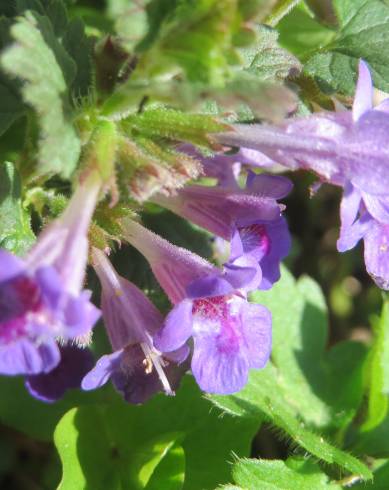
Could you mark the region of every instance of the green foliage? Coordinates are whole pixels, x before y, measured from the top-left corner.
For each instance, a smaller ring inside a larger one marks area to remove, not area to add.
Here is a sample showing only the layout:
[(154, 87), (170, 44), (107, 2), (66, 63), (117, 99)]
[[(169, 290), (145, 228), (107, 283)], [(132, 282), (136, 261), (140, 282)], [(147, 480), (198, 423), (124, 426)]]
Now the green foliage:
[[(332, 92), (351, 94), (355, 85), (357, 60), (362, 57), (371, 65), (376, 87), (389, 90), (388, 0), (335, 0), (331, 2), (284, 0), (105, 0), (17, 0), (0, 3), (0, 95), (2, 102), (0, 117), (0, 246), (22, 256), (35, 240), (28, 210), (32, 210), (33, 230), (61, 214), (71, 194), (73, 176), (82, 179), (84, 170), (98, 166), (105, 183), (90, 229), (91, 244), (112, 249), (111, 259), (119, 273), (136, 283), (165, 315), (172, 308), (142, 255), (121, 243), (120, 218), (139, 215), (146, 226), (172, 242), (213, 260), (212, 236), (152, 203), (154, 192), (171, 193), (201, 173), (199, 161), (181, 152), (180, 143), (191, 143), (208, 152), (221, 149), (213, 140), (211, 134), (229, 129), (230, 121), (280, 121), (299, 107), (333, 109)], [(389, 304), (386, 300), (380, 318), (373, 319), (374, 337), (364, 345), (351, 339), (348, 323), (337, 331), (336, 308), (328, 315), (325, 299), (317, 284), (304, 275), (297, 282), (285, 268), (280, 281), (269, 291), (257, 291), (250, 299), (269, 308), (273, 317), (273, 356), (265, 369), (252, 371), (246, 388), (233, 395), (204, 397), (188, 375), (174, 398), (159, 395), (140, 407), (124, 403), (110, 384), (91, 393), (73, 390), (57, 403), (47, 405), (32, 398), (19, 377), (1, 377), (0, 422), (16, 431), (4, 430), (6, 437), (0, 439), (0, 486), (14, 487), (7, 474), (15, 454), (25, 454), (24, 437), (27, 449), (42, 444), (45, 462), (52, 459), (51, 476), (41, 473), (37, 482), (30, 482), (24, 467), (22, 484), (36, 488), (53, 488), (62, 463), (63, 474), (59, 489), (202, 490), (338, 489), (348, 487), (386, 490), (389, 481), (388, 346)], [(298, 203), (296, 250), (305, 245), (299, 227), (316, 242), (323, 228), (302, 219)], [(321, 262), (314, 254), (308, 264), (298, 264), (295, 270), (333, 270), (327, 254)], [(100, 323), (91, 345), (95, 353), (104, 354), (110, 349)], [(327, 283), (332, 307), (341, 295), (354, 302), (340, 281), (335, 285)], [(359, 284), (365, 281), (355, 263), (338, 274)], [(356, 323), (363, 325), (380, 296), (373, 292)], [(86, 285), (98, 298), (100, 287), (92, 272)], [(50, 451), (53, 438), (58, 451), (57, 462)], [(6, 439), (15, 439), (14, 447), (4, 448)], [(328, 339), (328, 317), (334, 334)]]
[[(335, 483), (330, 483), (328, 476), (322, 471), (318, 465), (311, 460), (303, 458), (291, 457), (285, 461), (279, 460), (256, 460), (242, 459), (235, 463), (232, 472), (233, 479), (242, 489), (249, 490), (292, 490), (296, 489), (303, 490), (339, 490), (343, 487)], [(229, 487), (222, 487), (225, 489)]]
[(148, 21), (146, 8), (149, 0), (136, 1), (130, 0), (108, 0), (107, 4), (108, 15), (115, 21), (115, 31), (120, 37), (123, 43), (123, 45), (128, 51), (132, 51), (146, 35), (148, 30)]
[(356, 490), (385, 490), (388, 488), (389, 476), (389, 461), (382, 460), (384, 461), (379, 462), (374, 472), (374, 480), (368, 483), (362, 482), (355, 484), (352, 488)]
[(305, 60), (310, 54), (319, 51), (331, 41), (336, 33), (316, 21), (301, 1), (296, 8), (292, 9), (288, 15), (284, 17), (277, 25), (277, 30), (279, 33), (279, 41), (281, 45), (293, 53), (301, 59)]
[(16, 93), (14, 93), (11, 87), (7, 86), (7, 81), (0, 75), (0, 95), (2, 102), (2, 106), (0, 110), (0, 135), (2, 135), (12, 124), (14, 122), (22, 116), (24, 112), (24, 106)]
[(53, 52), (47, 45), (38, 27), (35, 19), (30, 13), (12, 26), (11, 31), (12, 36), (16, 42), (2, 54), (1, 59), (2, 66), (11, 74), (19, 77), (25, 81), (22, 91), (25, 101), (33, 106), (39, 115), (39, 122), (41, 130), (41, 138), (39, 142), (39, 173), (60, 173), (65, 176), (69, 176), (76, 166), (80, 152), (80, 142), (70, 122), (65, 115), (62, 99), (62, 95), (66, 90), (66, 85), (64, 77)]
[(186, 114), (178, 111), (170, 110), (163, 108), (148, 109), (139, 115), (130, 116), (123, 121), (122, 126), (125, 132), (132, 131), (135, 135), (138, 134), (150, 138), (166, 138), (175, 141), (188, 141), (198, 145), (207, 147), (211, 144), (209, 133), (220, 132), (224, 130), (226, 126), (210, 116), (198, 114)]
[(269, 421), (292, 438), (292, 442), (325, 462), (338, 465), (344, 469), (368, 479), (371, 475), (368, 469), (354, 457), (332, 445), (316, 433), (318, 428), (325, 429), (336, 428), (343, 431), (352, 420), (361, 401), (363, 392), (362, 375), (362, 367), (364, 359), (364, 349), (360, 345), (350, 342), (340, 344), (327, 353), (323, 353), (326, 342), (326, 310), (324, 301), (318, 286), (310, 279), (303, 277), (296, 284), (292, 276), (284, 268), (281, 280), (268, 292), (254, 293), (251, 299), (268, 307), (273, 314), (273, 340), (272, 361), (264, 370), (252, 372), (248, 384), (240, 393), (226, 397), (212, 396), (212, 401), (227, 412), (242, 417)]
[(216, 0), (202, 0), (195, 2), (185, 1), (178, 2), (173, 15), (168, 16), (159, 28), (158, 35), (152, 47), (140, 61), (141, 69), (150, 76), (171, 69), (176, 65), (182, 67), (190, 81), (210, 82), (211, 85), (222, 85), (228, 65), (228, 52), (231, 45), (232, 30), (234, 26), (234, 19), (236, 15), (236, 0), (225, 0), (221, 2)]
[(16, 254), (23, 254), (33, 243), (35, 238), (30, 226), (30, 220), (27, 212), (23, 209), (21, 195), (21, 184), (20, 179), (13, 165), (8, 162), (4, 162), (0, 167), (0, 246)]
[(255, 75), (257, 79), (270, 82), (279, 82), (290, 76), (294, 76), (300, 72), (301, 68), (301, 64), (293, 55), (281, 47), (278, 43), (278, 31), (271, 29), (264, 26), (259, 26), (257, 34), (259, 41), (252, 46), (244, 50), (244, 54), (247, 64), (247, 71)]
[(229, 461), (233, 453), (240, 455), (248, 454), (251, 438), (257, 427), (257, 422), (237, 420), (227, 416), (221, 418), (217, 411), (212, 410), (208, 401), (202, 398), (193, 381), (188, 376), (174, 399), (161, 395), (142, 406), (130, 406), (117, 400), (108, 405), (90, 406), (72, 410), (63, 417), (55, 431), (55, 442), (63, 463), (63, 478), (60, 486), (61, 490), (82, 488), (94, 490), (124, 488), (153, 490), (157, 488), (179, 489), (185, 472), (184, 490), (212, 489), (229, 478)]
[(34, 438), (40, 440), (51, 441), (53, 436), (54, 430), (61, 417), (72, 407), (105, 401), (105, 391), (86, 393), (76, 392), (68, 393), (64, 399), (54, 404), (47, 404), (36, 400), (27, 392), (22, 379), (10, 377), (0, 377), (0, 385), (2, 396), (0, 402), (0, 421), (5, 424)]
[[(180, 434), (165, 434), (145, 443), (136, 445), (136, 453), (133, 446), (134, 441), (130, 439), (123, 439), (123, 435), (129, 438), (133, 434), (123, 431), (118, 438), (118, 428), (111, 421), (124, 425), (128, 420), (112, 408), (108, 409), (102, 406), (85, 409), (73, 409), (64, 416), (58, 425), (54, 437), (59, 452), (62, 457), (63, 465), (63, 480), (59, 486), (62, 490), (78, 488), (103, 489), (108, 488), (112, 489), (131, 488), (135, 490), (150, 489), (155, 485), (155, 475), (161, 464), (165, 459), (174, 457), (175, 463), (174, 467), (165, 465), (165, 471), (159, 471), (159, 476), (168, 490), (174, 490), (182, 487), (185, 465), (185, 460), (183, 452), (177, 441)], [(87, 441), (82, 434), (88, 434)], [(167, 473), (169, 469), (173, 470), (171, 474)], [(180, 451), (172, 454), (175, 449)]]
[(386, 300), (384, 304), (381, 317), (376, 319), (374, 323), (375, 336), (373, 344), (369, 352), (366, 369), (366, 380), (368, 388), (368, 406), (366, 419), (360, 430), (366, 431), (373, 429), (383, 421), (388, 411), (388, 389), (389, 375), (388, 371), (389, 351), (389, 304)]
[(339, 28), (335, 38), (322, 52), (314, 55), (308, 62), (305, 68), (307, 72), (314, 76), (327, 88), (349, 94), (353, 93), (355, 82), (355, 70), (359, 59), (361, 58), (368, 62), (371, 69), (375, 84), (379, 88), (385, 91), (389, 91), (389, 56), (386, 48), (389, 38), (389, 5), (380, 0), (359, 0), (353, 1), (335, 0), (334, 5), (339, 23)]

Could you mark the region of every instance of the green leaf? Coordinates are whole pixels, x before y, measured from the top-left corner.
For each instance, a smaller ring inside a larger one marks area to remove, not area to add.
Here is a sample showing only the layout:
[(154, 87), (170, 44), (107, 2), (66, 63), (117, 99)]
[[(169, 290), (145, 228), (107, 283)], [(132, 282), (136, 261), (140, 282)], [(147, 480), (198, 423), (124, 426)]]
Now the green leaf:
[(0, 387), (2, 395), (0, 402), (0, 421), (6, 425), (24, 433), (33, 438), (40, 440), (51, 441), (55, 427), (62, 416), (73, 407), (97, 402), (104, 399), (105, 391), (87, 393), (74, 390), (70, 391), (62, 400), (53, 404), (48, 404), (37, 400), (30, 395), (24, 385), (23, 379), (19, 377), (8, 377), (2, 376), (0, 379)]
[(282, 46), (300, 58), (306, 57), (308, 53), (315, 52), (322, 47), (328, 44), (333, 38), (335, 34), (333, 31), (325, 27), (312, 18), (305, 6), (301, 3), (281, 20), (277, 25), (277, 29), (279, 33), (279, 41)]
[[(339, 30), (335, 39), (326, 48), (326, 52), (314, 55), (307, 64), (306, 69), (308, 73), (315, 76), (318, 80), (330, 85), (333, 90), (338, 90), (351, 95), (354, 90), (356, 76), (355, 71), (359, 59), (361, 58), (368, 62), (374, 79), (375, 86), (385, 91), (389, 91), (389, 55), (386, 47), (389, 40), (389, 6), (380, 0), (360, 0), (354, 1), (335, 0), (334, 4), (340, 24)], [(343, 69), (338, 73), (341, 63), (345, 63)]]
[(113, 19), (115, 23), (115, 30), (120, 37), (124, 47), (130, 52), (134, 50), (140, 41), (144, 38), (148, 31), (148, 18), (146, 10), (146, 7), (150, 0), (133, 1), (135, 0), (108, 0), (108, 16)]
[[(235, 0), (199, 0), (195, 2), (188, 0), (179, 1), (173, 11), (171, 6), (168, 10), (172, 13), (160, 20), (158, 34), (151, 48), (139, 61), (137, 70), (147, 76), (170, 71), (173, 67), (181, 66), (189, 80), (209, 83), (218, 86), (223, 85), (228, 63), (228, 54), (231, 47), (232, 31), (238, 14)], [(151, 23), (150, 30), (155, 28)]]
[(379, 425), (384, 419), (387, 413), (388, 409), (389, 369), (389, 302), (385, 301), (380, 318), (374, 322), (374, 331), (375, 335), (373, 344), (369, 352), (366, 368), (366, 377), (368, 396), (368, 405), (366, 418), (361, 428), (362, 431), (368, 431)]
[(138, 115), (132, 115), (121, 122), (122, 128), (126, 134), (140, 135), (149, 138), (166, 138), (170, 140), (188, 142), (205, 147), (212, 146), (211, 139), (208, 133), (219, 132), (226, 129), (226, 125), (218, 121), (213, 117), (203, 114), (189, 114), (179, 111), (159, 107), (154, 109), (149, 109)]
[[(136, 490), (146, 489), (155, 471), (163, 460), (176, 445), (179, 435), (167, 433), (146, 442), (137, 445), (136, 450), (130, 433), (124, 430), (122, 435), (118, 434), (118, 423), (128, 423), (128, 418), (119, 413), (112, 407), (99, 406), (86, 408), (75, 408), (66, 413), (57, 426), (54, 436), (54, 440), (61, 457), (63, 468), (63, 478), (59, 486), (60, 490), (79, 488), (102, 490), (107, 488), (112, 489), (130, 488)], [(181, 451), (182, 458), (178, 460), (177, 468), (173, 468), (173, 475), (163, 475), (166, 479), (163, 484), (170, 480), (174, 485), (166, 486), (167, 490), (181, 489), (185, 462), (184, 457)], [(129, 437), (124, 438), (124, 434)]]
[(253, 74), (260, 80), (271, 82), (278, 82), (282, 81), (289, 76), (295, 76), (301, 71), (301, 65), (297, 58), (281, 47), (278, 43), (278, 31), (263, 26), (259, 26), (257, 32), (259, 41), (253, 46), (244, 50), (244, 55), (248, 64), (247, 71)]
[(374, 470), (373, 477), (374, 475), (374, 480), (368, 483), (364, 482), (357, 483), (357, 484), (352, 486), (353, 490), (387, 490), (388, 486), (389, 478), (389, 461), (384, 461), (378, 465), (378, 468)]
[(251, 440), (259, 423), (225, 416), (221, 419), (217, 411), (210, 411), (211, 404), (203, 398), (191, 378), (187, 377), (174, 399), (161, 394), (142, 406), (133, 406), (120, 402), (94, 407), (83, 407), (69, 411), (60, 422), (55, 433), (55, 442), (60, 454), (63, 465), (63, 477), (60, 490), (82, 488), (94, 490), (124, 488), (153, 490), (158, 489), (177, 489), (181, 487), (185, 463), (184, 490), (212, 490), (218, 484), (228, 481), (230, 468), (228, 462), (234, 453), (242, 456), (249, 454)]
[[(294, 411), (288, 400), (283, 394), (279, 386), (277, 369), (269, 362), (267, 367), (260, 371), (253, 371), (250, 376), (249, 382), (243, 390), (237, 394), (223, 397), (215, 396), (209, 397), (219, 408), (224, 409), (227, 413), (245, 418), (257, 420), (267, 420), (291, 437), (294, 444), (300, 446), (319, 459), (328, 463), (337, 465), (351, 473), (359, 475), (365, 479), (371, 478), (371, 473), (367, 467), (357, 459), (349, 454), (329, 444), (324, 438), (309, 430)], [(298, 391), (295, 399), (301, 396)]]
[(271, 12), (266, 20), (267, 24), (273, 27), (277, 25), (283, 17), (290, 13), (293, 8), (300, 3), (301, 0), (277, 0), (274, 5)]
[(24, 98), (37, 112), (41, 131), (41, 138), (39, 142), (39, 173), (59, 173), (65, 177), (69, 177), (75, 168), (80, 154), (80, 141), (71, 123), (64, 114), (62, 96), (67, 89), (64, 77), (53, 53), (44, 40), (37, 26), (36, 20), (32, 15), (28, 14), (11, 27), (11, 33), (16, 42), (1, 55), (1, 63), (4, 69), (13, 76), (17, 76), (26, 82), (21, 90)]
[[(361, 401), (363, 393), (362, 372), (365, 350), (361, 344), (346, 342), (339, 344), (326, 354), (328, 317), (325, 301), (319, 286), (311, 279), (304, 276), (296, 282), (291, 274), (283, 267), (281, 280), (275, 284), (270, 292), (259, 291), (252, 295), (252, 300), (269, 308), (273, 317), (273, 342), (272, 357), (279, 373), (279, 383), (286, 397), (305, 422), (315, 427), (324, 428), (328, 426), (343, 427), (352, 420)], [(342, 385), (338, 382), (340, 378), (344, 381)]]
[(293, 111), (297, 105), (297, 98), (293, 92), (281, 84), (269, 83), (261, 80), (257, 73), (246, 70), (241, 70), (228, 82), (224, 88), (219, 90), (212, 94), (214, 99), (223, 109), (235, 109), (243, 104), (252, 110), (254, 116), (276, 122), (282, 120), (288, 113)]
[(294, 489), (303, 490), (339, 490), (343, 487), (334, 483), (330, 483), (328, 476), (323, 472), (317, 464), (310, 460), (295, 457), (289, 458), (285, 461), (279, 460), (257, 460), (243, 459), (234, 464), (232, 472), (234, 481), (246, 490), (290, 490)]
[(30, 226), (30, 218), (22, 206), (21, 195), (21, 185), (19, 177), (13, 166), (10, 162), (6, 162), (0, 165), (0, 246), (16, 254), (23, 254), (33, 243), (35, 238)]

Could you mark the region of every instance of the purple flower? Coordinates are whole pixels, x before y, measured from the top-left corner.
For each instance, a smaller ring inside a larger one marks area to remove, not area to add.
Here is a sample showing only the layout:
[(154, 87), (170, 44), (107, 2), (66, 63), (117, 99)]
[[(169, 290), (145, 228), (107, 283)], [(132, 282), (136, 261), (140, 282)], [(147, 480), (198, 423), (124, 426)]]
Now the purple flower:
[(247, 180), (246, 189), (240, 189), (235, 182), (228, 187), (209, 187), (194, 185), (185, 187), (172, 196), (157, 195), (152, 199), (157, 203), (228, 241), (231, 241), (231, 260), (235, 259), (242, 255), (248, 254), (256, 259), (262, 268), (263, 279), (260, 285), (260, 289), (268, 289), (280, 278), (279, 263), (289, 252), (291, 244), (290, 236), (285, 219), (281, 215), (282, 206), (277, 203), (277, 199), (284, 198), (290, 191), (293, 184), (285, 177), (269, 175), (256, 175), (249, 172)]
[(100, 187), (100, 178), (92, 173), (83, 184), (79, 186), (62, 216), (50, 224), (41, 234), (36, 244), (23, 260), (1, 249), (0, 251), (0, 373), (8, 375), (36, 375), (52, 371), (60, 363), (61, 355), (57, 340), (61, 339), (62, 344), (73, 340), (81, 342), (87, 337), (99, 316), (99, 312), (90, 301), (90, 292), (82, 290), (87, 258), (87, 233), (90, 220), (93, 213)]
[(80, 388), (82, 379), (92, 368), (94, 363), (93, 356), (90, 350), (86, 348), (81, 348), (75, 345), (67, 344), (69, 345), (59, 346), (61, 358), (60, 363), (52, 370), (46, 374), (40, 374), (32, 376), (27, 376), (25, 384), (29, 392), (36, 398), (47, 403), (52, 403), (63, 397), (66, 391), (73, 389)]
[(147, 258), (160, 284), (175, 305), (167, 317), (163, 327), (154, 337), (154, 346), (162, 352), (172, 352), (186, 347), (193, 337), (192, 371), (200, 387), (205, 391), (212, 393), (228, 394), (239, 390), (246, 384), (250, 368), (263, 368), (269, 358), (271, 347), (271, 314), (264, 306), (247, 303), (246, 292), (256, 289), (261, 281), (261, 272), (255, 259), (249, 256), (242, 256), (226, 265), (223, 271), (213, 266), (196, 255), (184, 249), (175, 246), (129, 219), (124, 219), (123, 224), (124, 237)]
[(389, 187), (389, 148), (386, 137), (389, 133), (389, 98), (376, 107), (372, 107), (373, 86), (368, 66), (362, 60), (359, 65), (359, 77), (352, 111), (345, 111), (337, 113), (320, 113), (302, 118), (295, 118), (276, 127), (263, 125), (236, 126), (236, 133), (218, 135), (220, 142), (250, 147), (262, 151), (270, 158), (292, 169), (303, 168), (314, 171), (322, 180), (344, 188), (344, 193), (341, 205), (341, 228), (338, 243), (338, 250), (342, 252), (353, 248), (360, 239), (364, 239), (366, 269), (380, 288), (389, 289), (389, 250), (387, 246), (389, 217), (389, 199), (386, 192)]
[(203, 171), (205, 176), (217, 179), (219, 185), (228, 187), (232, 187), (236, 186), (236, 182), (241, 171), (242, 165), (246, 165), (260, 168), (265, 167), (274, 166), (274, 162), (258, 151), (246, 148), (242, 148), (237, 152), (233, 154), (217, 154), (210, 156), (205, 156), (195, 147), (189, 144), (185, 144), (178, 148), (181, 152), (185, 153), (201, 161)]
[(102, 285), (102, 312), (109, 338), (114, 352), (100, 358), (96, 365), (84, 378), (82, 382), (82, 388), (87, 391), (104, 385), (110, 378), (116, 388), (129, 403), (142, 403), (156, 393), (163, 390), (167, 394), (172, 395), (187, 367), (185, 360), (188, 356), (189, 350), (186, 346), (174, 352), (162, 353), (156, 350), (153, 345), (153, 337), (163, 323), (163, 317), (146, 296), (132, 283), (117, 275), (105, 254), (97, 249), (93, 249), (94, 266)]
[(296, 117), (276, 126), (262, 124), (244, 125), (234, 125), (234, 132), (222, 133), (216, 136), (218, 141), (225, 144), (258, 150), (274, 161), (292, 169), (303, 168), (311, 170), (318, 174), (322, 180), (338, 185), (344, 186), (348, 181), (361, 190), (373, 195), (386, 196), (389, 183), (389, 147), (387, 143), (387, 135), (389, 131), (389, 100), (385, 101), (372, 110), (372, 85), (369, 70), (366, 64), (361, 60), (359, 67), (359, 76), (353, 110), (335, 113), (327, 112), (317, 113), (304, 117)]
[(343, 197), (341, 203), (341, 224), (340, 235), (337, 244), (338, 250), (342, 252), (352, 249), (357, 244), (359, 240), (363, 238), (364, 242), (364, 257), (367, 271), (380, 288), (389, 290), (389, 199), (369, 195), (360, 191), (349, 182), (345, 187)]

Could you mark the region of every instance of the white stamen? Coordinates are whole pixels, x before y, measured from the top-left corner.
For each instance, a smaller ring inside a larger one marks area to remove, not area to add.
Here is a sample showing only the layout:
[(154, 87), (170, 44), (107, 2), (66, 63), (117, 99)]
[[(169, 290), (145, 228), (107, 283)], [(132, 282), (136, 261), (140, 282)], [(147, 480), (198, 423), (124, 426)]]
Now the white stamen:
[[(153, 349), (149, 345), (145, 343), (141, 343), (140, 345), (146, 357), (146, 360), (150, 361), (155, 368), (162, 385), (166, 394), (173, 396), (175, 394), (171, 387), (163, 368), (161, 356)], [(145, 369), (149, 369), (148, 365)]]

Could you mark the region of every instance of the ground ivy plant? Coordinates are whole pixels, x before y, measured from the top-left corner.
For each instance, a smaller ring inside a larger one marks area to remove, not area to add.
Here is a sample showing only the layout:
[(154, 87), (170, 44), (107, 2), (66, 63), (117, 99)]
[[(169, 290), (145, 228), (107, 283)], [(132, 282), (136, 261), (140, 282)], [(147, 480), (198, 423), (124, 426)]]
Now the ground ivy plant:
[(0, 385), (0, 481), (4, 488), (87, 490), (339, 489), (346, 488), (384, 489), (389, 487), (389, 273), (389, 74), (388, 63), (389, 3), (385, 0), (100, 0), (14, 0), (0, 4)]

